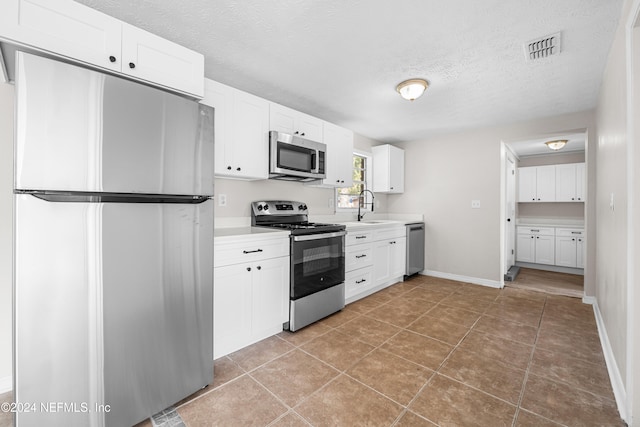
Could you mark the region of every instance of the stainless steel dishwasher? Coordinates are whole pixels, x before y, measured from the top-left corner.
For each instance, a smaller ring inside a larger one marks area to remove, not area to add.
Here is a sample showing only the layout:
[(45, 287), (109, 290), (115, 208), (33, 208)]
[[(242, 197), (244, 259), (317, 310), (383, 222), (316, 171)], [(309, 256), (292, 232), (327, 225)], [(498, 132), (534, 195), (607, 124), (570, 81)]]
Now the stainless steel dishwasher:
[(425, 231), (423, 222), (411, 223), (406, 225), (406, 267), (405, 278), (424, 270), (425, 246)]

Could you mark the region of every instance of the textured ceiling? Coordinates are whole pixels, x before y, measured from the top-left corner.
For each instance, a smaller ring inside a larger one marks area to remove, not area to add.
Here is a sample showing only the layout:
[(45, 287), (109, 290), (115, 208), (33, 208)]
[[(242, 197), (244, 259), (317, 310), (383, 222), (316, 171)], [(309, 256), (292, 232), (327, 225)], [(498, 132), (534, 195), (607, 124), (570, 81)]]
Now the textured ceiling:
[[(360, 134), (385, 142), (394, 142), (421, 139), (434, 134), (520, 121), (595, 108), (604, 67), (621, 11), (622, 0), (322, 0), (192, 0), (186, 1), (164, 0), (79, 0), (79, 2), (205, 54), (207, 77), (349, 128)], [(562, 31), (562, 53), (536, 62), (525, 61), (524, 42)], [(413, 102), (403, 100), (395, 91), (395, 85), (403, 80), (417, 77), (429, 79), (431, 86), (423, 97)]]
[[(509, 147), (520, 157), (544, 155), (557, 154), (564, 154), (568, 152), (585, 152), (586, 138), (586, 134), (584, 133), (571, 133), (565, 134), (549, 135), (543, 138), (529, 139), (521, 141), (513, 142), (508, 143)], [(545, 144), (546, 141), (564, 139), (568, 141), (566, 145), (561, 150), (555, 151), (550, 150)]]

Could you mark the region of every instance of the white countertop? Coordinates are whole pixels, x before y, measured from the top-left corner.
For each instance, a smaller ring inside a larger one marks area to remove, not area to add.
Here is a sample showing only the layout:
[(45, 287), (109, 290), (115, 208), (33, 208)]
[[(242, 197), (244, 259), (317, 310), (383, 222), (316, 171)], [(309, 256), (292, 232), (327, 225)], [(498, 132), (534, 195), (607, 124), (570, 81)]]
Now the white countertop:
[(290, 232), (281, 230), (258, 227), (244, 226), (240, 227), (230, 227), (214, 228), (214, 238), (237, 237), (247, 236), (258, 237), (256, 236), (265, 237), (273, 237), (281, 235), (284, 236), (289, 236)]
[(576, 228), (584, 228), (584, 220), (580, 218), (546, 218), (522, 217), (516, 219), (516, 226), (534, 226), (538, 227), (542, 226), (551, 227)]

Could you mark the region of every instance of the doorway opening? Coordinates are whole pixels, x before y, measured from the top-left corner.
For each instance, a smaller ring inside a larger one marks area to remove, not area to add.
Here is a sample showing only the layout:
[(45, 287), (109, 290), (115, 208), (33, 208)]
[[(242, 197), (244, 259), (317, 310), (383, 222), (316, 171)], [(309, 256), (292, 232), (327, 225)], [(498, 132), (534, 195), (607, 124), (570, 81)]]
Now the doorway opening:
[[(583, 129), (537, 136), (502, 142), (502, 222), (501, 231), (503, 238), (501, 260), (504, 286), (513, 287), (559, 295), (582, 298), (584, 294), (584, 275), (586, 270), (587, 236), (586, 230), (587, 192), (587, 132)], [(551, 150), (546, 142), (565, 139), (566, 144), (561, 150)]]

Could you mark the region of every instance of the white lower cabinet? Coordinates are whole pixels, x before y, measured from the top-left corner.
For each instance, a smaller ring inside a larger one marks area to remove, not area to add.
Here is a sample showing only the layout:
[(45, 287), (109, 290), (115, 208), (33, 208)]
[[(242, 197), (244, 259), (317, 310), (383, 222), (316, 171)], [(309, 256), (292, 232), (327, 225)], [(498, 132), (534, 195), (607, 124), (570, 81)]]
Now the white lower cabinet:
[(517, 239), (516, 260), (520, 262), (525, 262), (552, 265), (555, 264), (555, 229), (547, 227), (542, 228), (518, 227), (517, 232)]
[(404, 276), (406, 253), (406, 237), (397, 237), (395, 238), (382, 240), (375, 243), (374, 252), (374, 261), (375, 285), (379, 285), (399, 276)]
[(519, 226), (517, 230), (517, 244), (516, 261), (521, 262), (560, 266), (574, 268), (584, 268), (584, 264), (586, 241), (584, 230), (575, 228), (533, 227), (529, 227)]
[(556, 229), (556, 252), (555, 265), (576, 268), (584, 268), (584, 256), (585, 244), (584, 231), (580, 229)]
[[(282, 331), (283, 323), (288, 322), (289, 296), (289, 275), (290, 267), (288, 251), (288, 237), (284, 238), (216, 245), (214, 259), (216, 263), (214, 270), (214, 359), (219, 358)], [(237, 252), (246, 256), (248, 260), (238, 262)]]
[(402, 280), (405, 272), (406, 250), (406, 229), (404, 225), (394, 224), (388, 227), (379, 226), (361, 231), (357, 230), (347, 230), (345, 257), (345, 295), (346, 303), (351, 303), (387, 286)]
[(366, 292), (369, 289), (373, 287), (372, 271), (373, 269), (371, 265), (367, 267), (361, 268), (356, 270), (350, 271), (345, 275), (345, 300), (348, 301), (359, 294)]

